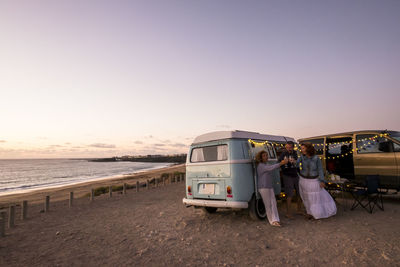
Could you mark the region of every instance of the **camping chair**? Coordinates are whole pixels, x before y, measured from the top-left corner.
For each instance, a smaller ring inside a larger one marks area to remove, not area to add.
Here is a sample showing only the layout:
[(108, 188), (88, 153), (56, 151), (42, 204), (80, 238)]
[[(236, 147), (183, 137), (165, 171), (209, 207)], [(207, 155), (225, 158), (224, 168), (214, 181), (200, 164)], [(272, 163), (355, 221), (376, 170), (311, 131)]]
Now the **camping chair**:
[(360, 206), (367, 210), (370, 213), (372, 213), (375, 206), (376, 206), (382, 210), (384, 210), (383, 204), (382, 193), (379, 189), (379, 185), (380, 179), (379, 175), (370, 175), (366, 176), (365, 183), (366, 188), (362, 189), (357, 189), (354, 191), (350, 191), (354, 199), (354, 202), (351, 208), (352, 211), (358, 206)]

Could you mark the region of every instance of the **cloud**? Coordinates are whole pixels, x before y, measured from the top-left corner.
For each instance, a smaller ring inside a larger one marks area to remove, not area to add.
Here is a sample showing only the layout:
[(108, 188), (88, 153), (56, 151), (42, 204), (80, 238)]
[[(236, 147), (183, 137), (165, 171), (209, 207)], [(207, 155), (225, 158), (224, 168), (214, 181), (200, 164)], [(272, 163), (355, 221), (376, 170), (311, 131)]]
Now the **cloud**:
[(3, 140), (0, 140), (0, 143), (5, 143), (7, 141)]
[(155, 137), (153, 135), (149, 135), (144, 138), (146, 138), (151, 139)]
[(156, 144), (153, 144), (153, 146), (157, 147), (161, 147), (165, 146), (165, 144), (161, 144), (160, 143)]
[(141, 141), (135, 141), (134, 144), (143, 144), (143, 142)]
[(49, 145), (50, 148), (65, 147), (64, 146), (60, 145)]
[(67, 142), (63, 144), (67, 145), (71, 145), (71, 143), (69, 142)]
[(182, 143), (176, 143), (171, 145), (173, 147), (186, 147), (188, 146)]
[(89, 146), (89, 147), (102, 148), (115, 148), (117, 147), (113, 144), (96, 143), (95, 143), (90, 145)]

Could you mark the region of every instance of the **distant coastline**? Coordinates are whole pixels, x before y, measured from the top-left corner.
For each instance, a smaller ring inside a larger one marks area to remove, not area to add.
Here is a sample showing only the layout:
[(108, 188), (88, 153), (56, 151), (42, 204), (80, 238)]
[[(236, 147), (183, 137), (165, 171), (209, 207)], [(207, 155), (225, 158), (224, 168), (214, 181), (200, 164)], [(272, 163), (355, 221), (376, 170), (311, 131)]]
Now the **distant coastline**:
[(143, 162), (164, 163), (174, 163), (181, 164), (186, 162), (186, 154), (181, 154), (177, 155), (157, 155), (135, 156), (128, 156), (116, 157), (106, 158), (90, 159), (87, 161), (94, 162), (115, 162), (120, 161), (139, 162)]

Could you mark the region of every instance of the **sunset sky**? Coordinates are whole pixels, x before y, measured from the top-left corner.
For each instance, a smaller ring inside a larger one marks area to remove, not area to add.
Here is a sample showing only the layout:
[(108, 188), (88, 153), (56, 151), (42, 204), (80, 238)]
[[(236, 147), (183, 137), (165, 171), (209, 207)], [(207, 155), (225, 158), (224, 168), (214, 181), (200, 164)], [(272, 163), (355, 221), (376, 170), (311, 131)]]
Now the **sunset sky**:
[(212, 131), (238, 129), (299, 138), (323, 134), (364, 129), (383, 129), (400, 130), (400, 1), (339, 0), (331, 1), (193, 1), (152, 0), (136, 1), (84, 1), (80, 0), (34, 1), (0, 0), (0, 158), (48, 158), (101, 157), (144, 154), (186, 153), (189, 145), (197, 135)]

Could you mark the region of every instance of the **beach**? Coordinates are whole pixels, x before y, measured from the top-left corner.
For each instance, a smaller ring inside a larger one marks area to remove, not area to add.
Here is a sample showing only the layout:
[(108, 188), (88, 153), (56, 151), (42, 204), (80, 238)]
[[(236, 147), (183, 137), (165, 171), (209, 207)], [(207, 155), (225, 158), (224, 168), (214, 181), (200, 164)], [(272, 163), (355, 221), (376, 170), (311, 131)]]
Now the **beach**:
[(107, 186), (121, 185), (124, 183), (135, 185), (137, 181), (142, 182), (146, 182), (147, 179), (158, 178), (164, 173), (185, 172), (185, 164), (180, 164), (173, 166), (140, 172), (134, 174), (107, 178), (78, 183), (70, 185), (33, 190), (25, 192), (6, 194), (8, 195), (0, 195), (0, 207), (13, 203), (17, 204), (26, 199), (31, 204), (40, 203), (44, 201), (45, 196), (50, 196), (51, 201), (59, 201), (69, 198), (69, 192), (74, 192), (74, 197), (79, 198), (89, 193), (93, 189), (100, 187)]
[[(116, 184), (131, 180), (105, 181), (76, 188), (68, 188), (52, 192), (42, 192), (41, 194), (51, 193), (54, 197), (60, 195), (60, 200), (51, 203), (49, 212), (42, 213), (43, 205), (39, 203), (29, 206), (28, 220), (24, 221), (19, 220), (18, 208), (16, 227), (6, 230), (6, 237), (0, 238), (0, 266), (209, 266), (275, 266), (279, 265), (292, 266), (397, 266), (400, 261), (400, 249), (398, 245), (400, 226), (400, 201), (398, 196), (384, 198), (385, 211), (375, 210), (372, 215), (360, 208), (344, 211), (339, 205), (337, 215), (327, 219), (310, 221), (297, 214), (292, 221), (284, 217), (284, 206), (278, 200), (278, 207), (283, 227), (279, 228), (270, 226), (266, 221), (252, 220), (248, 215), (247, 210), (236, 210), (222, 209), (213, 214), (208, 214), (201, 209), (187, 208), (182, 204), (182, 199), (185, 195), (185, 186), (183, 182), (136, 191), (128, 190), (126, 195), (114, 194), (111, 198), (106, 194), (97, 197), (91, 203), (87, 197), (76, 199), (72, 208), (68, 207), (68, 200), (61, 198), (71, 189), (87, 192), (89, 188), (115, 182)], [(183, 166), (176, 166), (168, 169), (151, 171), (132, 178), (134, 180), (152, 178), (162, 173), (182, 170)], [(31, 199), (41, 199), (36, 192)], [(22, 196), (15, 196), (14, 200), (22, 200)]]

